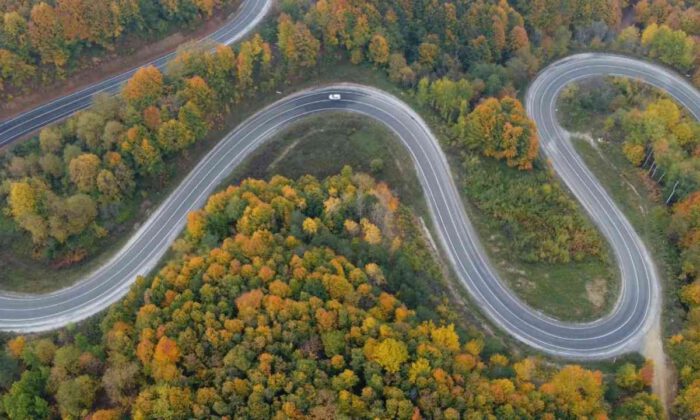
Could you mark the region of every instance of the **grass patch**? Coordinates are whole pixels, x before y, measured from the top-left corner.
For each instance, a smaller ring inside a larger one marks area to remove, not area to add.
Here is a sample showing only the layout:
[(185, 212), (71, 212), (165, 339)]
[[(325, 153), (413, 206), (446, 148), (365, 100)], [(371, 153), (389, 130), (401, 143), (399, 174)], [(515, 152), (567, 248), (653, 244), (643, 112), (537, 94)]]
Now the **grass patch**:
[[(240, 165), (224, 184), (236, 184), (246, 178), (268, 179), (275, 175), (281, 175), (291, 179), (296, 179), (304, 175), (312, 175), (320, 179), (339, 173), (344, 165), (350, 165), (355, 171), (369, 173), (376, 179), (387, 183), (399, 196), (402, 202), (420, 211), (423, 215), (427, 214), (420, 185), (416, 177), (412, 161), (408, 153), (399, 140), (382, 125), (366, 117), (348, 113), (325, 113), (321, 115), (312, 116), (287, 128), (282, 132), (276, 135), (258, 149)], [(381, 162), (381, 167), (373, 163), (373, 162)]]
[[(606, 314), (611, 310), (619, 294), (620, 283), (619, 274), (607, 242), (603, 240), (601, 257), (587, 257), (579, 261), (559, 262), (530, 262), (518, 257), (522, 252), (515, 243), (521, 238), (513, 236), (509, 226), (494, 219), (470, 202), (470, 189), (475, 187), (466, 174), (467, 179), (461, 183), (466, 186), (462, 193), (470, 219), (475, 227), (490, 258), (501, 278), (524, 302), (546, 314), (565, 321), (585, 321), (597, 319)], [(490, 159), (482, 159), (480, 165), (484, 171), (503, 183), (515, 183), (527, 186), (539, 187), (535, 173), (516, 170)], [(589, 222), (582, 209), (575, 200), (576, 210)]]

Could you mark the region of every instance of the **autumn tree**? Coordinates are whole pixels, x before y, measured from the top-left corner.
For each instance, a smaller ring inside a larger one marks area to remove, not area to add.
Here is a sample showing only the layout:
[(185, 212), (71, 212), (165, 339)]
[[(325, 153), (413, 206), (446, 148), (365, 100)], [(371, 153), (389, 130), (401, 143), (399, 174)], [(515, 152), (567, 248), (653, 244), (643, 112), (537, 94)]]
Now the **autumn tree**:
[(23, 60), (20, 56), (10, 51), (0, 48), (0, 92), (4, 90), (6, 84), (10, 84), (12, 86), (21, 87), (34, 76), (36, 72), (36, 68)]
[(96, 186), (100, 194), (101, 201), (108, 203), (118, 201), (122, 196), (123, 192), (119, 184), (119, 182), (114, 173), (106, 169), (99, 170), (96, 180)]
[(506, 97), (500, 100), (495, 98), (487, 99), (481, 103), (470, 113), (460, 117), (455, 128), (459, 144), (473, 150), (479, 150), (486, 156), (505, 159), (508, 165), (524, 170), (530, 170), (538, 152), (538, 140), (534, 124), (527, 116), (524, 109), (518, 100), (510, 97)]
[(394, 373), (398, 371), (403, 363), (408, 359), (408, 353), (405, 344), (394, 339), (389, 338), (377, 343), (370, 342), (369, 347), (366, 347), (365, 351), (369, 356), (370, 358), (374, 359), (390, 373)]
[(29, 34), (32, 45), (37, 51), (41, 58), (42, 63), (53, 65), (60, 70), (64, 67), (69, 58), (69, 53), (61, 24), (54, 8), (47, 3), (41, 2), (33, 7), (31, 11), (31, 23), (29, 26)]
[(278, 20), (278, 46), (286, 62), (294, 72), (304, 68), (310, 68), (315, 66), (317, 61), (320, 48), (320, 43), (313, 35), (307, 26), (301, 22), (294, 23), (288, 15), (282, 14)]
[(151, 130), (157, 130), (162, 122), (161, 112), (159, 108), (152, 105), (147, 107), (143, 111), (143, 117), (144, 125)]
[(71, 160), (69, 164), (69, 173), (71, 180), (76, 186), (80, 192), (88, 193), (93, 191), (96, 186), (97, 178), (101, 163), (100, 158), (93, 154), (85, 153)]
[(133, 405), (132, 414), (135, 418), (186, 418), (191, 416), (192, 397), (190, 389), (164, 385), (159, 385), (145, 389), (139, 394)]
[(10, 209), (13, 217), (17, 219), (36, 213), (38, 209), (39, 198), (37, 189), (35, 188), (27, 182), (15, 182), (10, 185), (10, 192), (9, 197)]
[(372, 38), (369, 47), (369, 59), (374, 63), (381, 66), (386, 65), (389, 61), (390, 50), (389, 49), (389, 45), (387, 41), (383, 36), (379, 34), (375, 34)]
[[(9, 343), (14, 355), (52, 365), (31, 391), (40, 399), (27, 399), (23, 375), (3, 401), (4, 407), (41, 418), (41, 407), (69, 416), (111, 418), (115, 410), (139, 418), (178, 418), (228, 416), (259, 418), (319, 416), (375, 417), (443, 415), (452, 419), (477, 414), (494, 418), (505, 415), (518, 418), (592, 417), (605, 415), (602, 373), (568, 365), (560, 370), (542, 365), (536, 357), (520, 360), (502, 351), (486, 353), (483, 337), (477, 330), (448, 323), (449, 309), (440, 298), (432, 299), (424, 280), (442, 273), (416, 225), (415, 216), (394, 197), (388, 186), (345, 167), (340, 174), (321, 181), (309, 175), (294, 181), (277, 175), (268, 181), (249, 179), (213, 194), (202, 209), (189, 213), (186, 231), (172, 256), (155, 275), (137, 279), (131, 292), (105, 315), (99, 337), (70, 337), (70, 330), (61, 335), (65, 342), (17, 338)], [(438, 313), (424, 307), (432, 320), (423, 322), (415, 310), (390, 291), (394, 288), (407, 292), (417, 288), (421, 301), (443, 302)], [(627, 395), (613, 408), (621, 413), (654, 412), (655, 401), (641, 394)], [(640, 378), (649, 377), (642, 369), (633, 371)], [(383, 238), (391, 239), (391, 245), (382, 250)], [(104, 166), (114, 168), (115, 155)], [(626, 371), (617, 376), (626, 384)]]
[(14, 53), (24, 59), (29, 58), (30, 54), (31, 45), (29, 37), (29, 27), (26, 17), (16, 11), (6, 11), (2, 17), (2, 25), (0, 25), (0, 32), (2, 35), (2, 46), (9, 51)]
[(39, 158), (39, 165), (44, 173), (46, 175), (53, 178), (57, 179), (63, 176), (64, 172), (65, 174), (64, 164), (61, 158), (51, 152)]
[(688, 36), (685, 32), (678, 30), (674, 31), (665, 25), (658, 25), (654, 23), (644, 29), (641, 36), (641, 42), (643, 46), (647, 48), (651, 57), (656, 58), (667, 64), (675, 66), (685, 71), (689, 70), (695, 61), (695, 43), (692, 37)]
[(185, 81), (185, 88), (179, 93), (185, 103), (189, 101), (196, 105), (203, 115), (213, 115), (217, 110), (215, 109), (216, 101), (216, 93), (210, 88), (205, 80), (197, 75)]
[(237, 84), (238, 89), (235, 95), (237, 99), (248, 95), (254, 88), (254, 82), (255, 54), (253, 43), (247, 41), (242, 44), (240, 50), (236, 58)]
[(76, 194), (64, 200), (58, 199), (54, 200), (51, 206), (51, 213), (48, 218), (50, 235), (61, 243), (65, 242), (69, 237), (80, 233), (96, 219), (97, 215), (97, 208), (95, 202), (90, 196), (83, 194)]
[(175, 341), (165, 336), (162, 336), (155, 348), (153, 356), (153, 374), (155, 378), (167, 381), (174, 380), (178, 372), (175, 364), (179, 359), (180, 355), (180, 351)]
[(161, 125), (158, 131), (157, 139), (160, 149), (168, 153), (176, 152), (185, 148), (193, 143), (195, 139), (193, 134), (186, 125), (178, 120), (169, 120)]
[(416, 81), (416, 76), (414, 70), (408, 65), (405, 57), (399, 53), (390, 54), (389, 61), (389, 77), (392, 82), (399, 83), (406, 88), (414, 85)]
[(127, 102), (139, 109), (143, 109), (153, 104), (161, 97), (163, 90), (163, 77), (160, 71), (155, 66), (145, 66), (136, 71), (123, 88), (122, 95)]
[(510, 37), (510, 45), (512, 50), (516, 51), (529, 48), (530, 46), (529, 38), (526, 30), (521, 26), (516, 26), (511, 30)]
[(54, 126), (49, 126), (42, 129), (39, 134), (39, 138), (40, 146), (41, 150), (45, 153), (56, 153), (60, 151), (62, 147), (63, 143), (63, 138), (61, 133), (58, 127)]
[(598, 371), (593, 372), (585, 370), (579, 366), (573, 365), (562, 368), (562, 370), (555, 374), (552, 380), (542, 385), (541, 390), (545, 395), (551, 396), (554, 404), (559, 415), (588, 416), (595, 416), (604, 413), (603, 400), (602, 374)]
[(61, 21), (65, 37), (68, 42), (75, 42), (80, 41), (105, 47), (110, 47), (113, 41), (121, 35), (123, 28), (120, 15), (122, 11), (117, 5), (113, 6), (107, 3), (81, 0), (62, 0), (57, 3), (56, 11)]
[[(187, 25), (199, 19), (211, 17), (215, 9), (232, 2), (229, 0), (205, 0), (167, 1), (148, 3), (130, 0), (100, 1), (72, 0), (45, 1), (30, 0), (4, 4), (0, 13), (0, 85), (4, 82), (14, 88), (23, 88), (29, 79), (36, 75), (41, 77), (41, 81), (51, 81), (64, 76), (66, 69), (73, 70), (80, 58), (86, 55), (90, 57), (100, 53), (112, 51), (116, 42), (127, 35), (137, 39), (142, 38), (147, 34), (165, 33), (177, 25)], [(2, 73), (14, 68), (14, 74)]]

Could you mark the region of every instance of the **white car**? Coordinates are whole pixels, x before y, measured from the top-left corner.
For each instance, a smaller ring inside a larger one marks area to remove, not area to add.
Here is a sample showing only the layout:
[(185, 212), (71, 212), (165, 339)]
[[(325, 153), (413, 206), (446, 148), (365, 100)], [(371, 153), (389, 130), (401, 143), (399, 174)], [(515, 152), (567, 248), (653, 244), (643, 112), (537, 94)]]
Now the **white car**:
[(341, 100), (341, 95), (339, 94), (330, 94), (329, 97), (329, 99), (334, 101)]

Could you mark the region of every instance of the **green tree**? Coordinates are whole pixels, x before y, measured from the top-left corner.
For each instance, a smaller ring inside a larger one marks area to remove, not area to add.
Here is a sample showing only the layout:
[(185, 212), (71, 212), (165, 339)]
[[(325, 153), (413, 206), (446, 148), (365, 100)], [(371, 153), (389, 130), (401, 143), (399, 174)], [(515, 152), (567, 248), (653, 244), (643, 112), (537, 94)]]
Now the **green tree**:
[(48, 403), (43, 397), (47, 378), (47, 374), (45, 370), (29, 370), (22, 373), (21, 379), (13, 384), (8, 393), (3, 396), (2, 401), (2, 407), (9, 418), (13, 420), (38, 419), (48, 419), (51, 413)]
[(630, 363), (626, 363), (617, 370), (615, 378), (615, 383), (622, 388), (631, 391), (638, 391), (642, 389), (644, 385), (639, 374), (638, 373), (636, 367)]
[(645, 392), (640, 392), (631, 397), (625, 399), (614, 409), (613, 418), (623, 420), (648, 420), (664, 418), (664, 411), (660, 402), (656, 396)]
[(189, 146), (194, 142), (195, 138), (193, 133), (184, 123), (178, 120), (169, 120), (161, 125), (158, 131), (157, 139), (160, 149), (168, 153), (176, 152)]
[(82, 375), (75, 378), (60, 383), (56, 395), (56, 399), (58, 403), (61, 414), (64, 418), (69, 417), (78, 418), (86, 415), (93, 404), (96, 392), (96, 385), (93, 379), (86, 375)]
[(643, 32), (641, 38), (642, 46), (647, 47), (651, 56), (658, 59), (663, 62), (677, 67), (685, 71), (689, 70), (692, 66), (695, 60), (695, 43), (693, 39), (684, 32), (680, 30), (675, 31), (665, 25), (650, 24)]
[(164, 83), (162, 73), (155, 67), (151, 66), (147, 66), (139, 69), (125, 85), (122, 92), (122, 97), (130, 104), (141, 110), (156, 103), (161, 98), (163, 91)]
[(206, 135), (208, 128), (207, 124), (201, 111), (197, 105), (194, 102), (190, 101), (180, 108), (178, 115), (178, 121), (185, 129), (191, 133), (191, 139), (187, 136), (181, 139), (178, 143), (186, 147), (188, 143), (200, 140)]
[(85, 146), (89, 150), (99, 153), (103, 150), (102, 137), (105, 127), (105, 121), (103, 117), (95, 112), (88, 110), (80, 113), (76, 118), (76, 133), (79, 139)]

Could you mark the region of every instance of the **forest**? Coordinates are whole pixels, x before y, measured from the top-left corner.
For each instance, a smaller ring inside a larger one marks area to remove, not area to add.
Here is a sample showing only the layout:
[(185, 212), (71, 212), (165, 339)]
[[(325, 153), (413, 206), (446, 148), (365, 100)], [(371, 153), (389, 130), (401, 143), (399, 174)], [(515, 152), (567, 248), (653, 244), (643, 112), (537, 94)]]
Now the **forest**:
[[(586, 258), (601, 258), (601, 238), (580, 215), (580, 210), (553, 177), (546, 163), (537, 157), (537, 133), (516, 98), (537, 71), (552, 60), (580, 50), (609, 50), (654, 58), (689, 75), (700, 87), (700, 70), (696, 37), (700, 36), (700, 10), (684, 1), (641, 0), (632, 7), (632, 25), (623, 25), (623, 14), (628, 2), (613, 0), (575, 1), (458, 1), (319, 0), (312, 5), (302, 0), (286, 0), (279, 3), (280, 15), (254, 36), (233, 48), (221, 46), (212, 54), (193, 48), (184, 50), (163, 74), (155, 68), (142, 68), (116, 98), (98, 98), (93, 107), (58, 125), (45, 129), (34, 139), (15, 147), (2, 158), (0, 195), (7, 215), (33, 240), (36, 261), (73, 264), (93, 255), (100, 240), (131, 216), (128, 204), (141, 201), (140, 190), (148, 182), (168, 183), (167, 163), (203, 138), (242, 102), (283, 85), (309, 79), (322, 65), (347, 60), (354, 64), (375, 67), (436, 115), (430, 120), (463, 162), (464, 175), (483, 182), (463, 186), (478, 208), (508, 229), (515, 245), (515, 257), (527, 261), (564, 262)], [(683, 387), (676, 405), (677, 413), (689, 418), (700, 413), (700, 373), (698, 319), (697, 283), (689, 274), (683, 294), (688, 310), (688, 331), (672, 340), (680, 355)], [(678, 226), (687, 226), (682, 234), (692, 268), (694, 227), (697, 222), (691, 194), (685, 207), (679, 204)], [(483, 179), (482, 159), (498, 159), (507, 169), (535, 176)], [(0, 36), (0, 74), (19, 73), (12, 70), (19, 51), (1, 48), (6, 36)], [(152, 388), (143, 404), (157, 407), (157, 398), (169, 399), (170, 388)], [(31, 26), (31, 8), (25, 3), (7, 6)], [(51, 44), (49, 56), (65, 54), (66, 45), (90, 44), (89, 37), (78, 42)], [(29, 34), (24, 43), (33, 60), (22, 65), (42, 65), (41, 53), (33, 51)], [(682, 149), (692, 160), (692, 150), (667, 139), (670, 153)], [(496, 182), (507, 191), (506, 195), (487, 194)], [(541, 391), (546, 381), (535, 381), (534, 389)], [(54, 359), (46, 357), (43, 367), (46, 372)], [(552, 220), (547, 229), (532, 228)], [(7, 14), (0, 33), (7, 32)], [(626, 147), (631, 156), (640, 148)], [(206, 235), (201, 239), (213, 241), (214, 236)], [(307, 228), (318, 223), (312, 219)]]
[[(17, 225), (32, 235), (35, 257), (59, 266), (74, 264), (91, 255), (101, 239), (114, 229), (114, 220), (121, 222), (133, 217), (131, 210), (145, 181), (155, 179), (167, 182), (164, 163), (198, 140), (234, 105), (261, 92), (267, 92), (287, 80), (299, 80), (324, 61), (347, 57), (354, 63), (370, 62), (387, 73), (388, 77), (416, 94), (418, 100), (435, 108), (443, 123), (453, 127), (446, 132), (458, 148), (499, 159), (522, 170), (530, 170), (537, 155), (536, 133), (516, 99), (483, 99), (514, 94), (527, 77), (516, 77), (525, 63), (528, 76), (535, 73), (540, 64), (538, 57), (553, 57), (566, 52), (566, 46), (531, 46), (524, 17), (505, 2), (495, 5), (482, 2), (447, 4), (436, 9), (435, 27), (416, 25), (416, 16), (422, 16), (431, 5), (418, 2), (395, 9), (385, 2), (320, 2), (312, 6), (291, 0), (280, 5), (283, 12), (275, 25), (239, 45), (235, 50), (222, 46), (212, 55), (193, 49), (183, 51), (164, 74), (152, 67), (140, 70), (117, 98), (98, 98), (94, 107), (56, 126), (47, 128), (34, 140), (18, 146), (3, 158), (0, 193), (6, 197), (7, 211)], [(567, 222), (555, 226), (554, 241), (522, 259), (565, 261), (599, 255), (597, 234), (581, 220), (570, 197), (554, 187), (550, 202), (562, 202), (580, 229)], [(480, 145), (479, 133), (492, 127), (479, 127), (479, 116), (503, 112), (504, 108), (512, 109), (506, 119), (496, 122), (502, 132)], [(527, 207), (516, 203), (508, 206), (526, 210), (518, 222), (521, 226), (538, 225), (527, 221), (541, 216), (528, 213)], [(500, 205), (483, 196), (481, 208), (491, 213)], [(532, 230), (523, 234), (534, 238), (522, 246), (541, 241), (544, 231)], [(502, 33), (492, 34), (494, 18), (502, 22)], [(525, 192), (531, 187), (527, 183), (513, 187)], [(343, 19), (347, 15), (360, 16), (357, 20)]]
[[(405, 304), (402, 290), (442, 282), (441, 272), (416, 225), (415, 217), (386, 186), (346, 167), (341, 174), (321, 181), (308, 176), (295, 181), (277, 176), (267, 181), (250, 179), (212, 195), (204, 208), (189, 215), (186, 230), (173, 246), (173, 255), (152, 278), (140, 278), (123, 301), (111, 308), (94, 331), (63, 330), (47, 338), (13, 337), (0, 354), (2, 397), (0, 411), (11, 419), (35, 418), (160, 419), (245, 417), (250, 418), (471, 418), (489, 416), (500, 418), (658, 418), (663, 415), (659, 401), (648, 391), (654, 368), (648, 363), (625, 363), (611, 376), (570, 364), (558, 370), (537, 357), (515, 358), (489, 342), (476, 328), (446, 321), (455, 317), (444, 304), (434, 311)], [(441, 301), (436, 291), (427, 291), (435, 302)]]
[(187, 0), (165, 1), (123, 0), (99, 1), (76, 0), (0, 0), (0, 98), (3, 91), (10, 88), (14, 91), (29, 87), (32, 81), (48, 82), (63, 78), (75, 68), (78, 61), (90, 52), (112, 52), (118, 42), (128, 36), (162, 35), (173, 28), (190, 25), (197, 21), (210, 17), (216, 9), (233, 0)]

